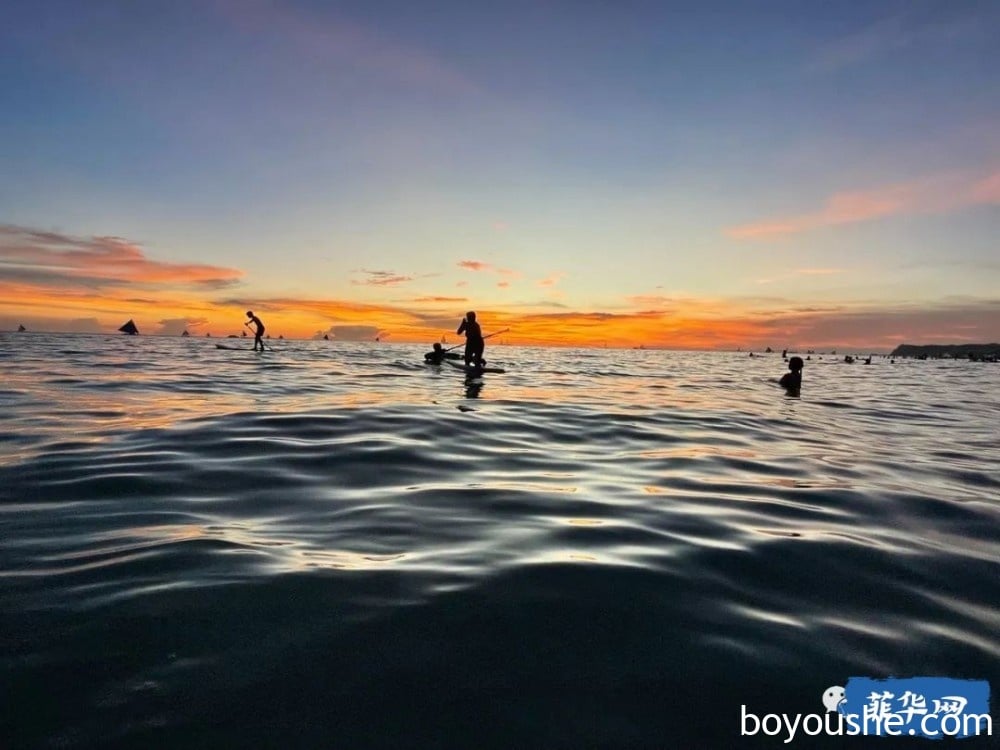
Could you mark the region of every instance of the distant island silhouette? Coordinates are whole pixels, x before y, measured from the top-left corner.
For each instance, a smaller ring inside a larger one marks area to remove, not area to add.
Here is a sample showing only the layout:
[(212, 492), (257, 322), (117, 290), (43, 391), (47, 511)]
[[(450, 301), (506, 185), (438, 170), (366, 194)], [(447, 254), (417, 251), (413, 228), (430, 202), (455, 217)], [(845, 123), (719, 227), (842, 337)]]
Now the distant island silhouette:
[(1000, 356), (1000, 344), (996, 343), (988, 344), (948, 344), (916, 345), (902, 344), (898, 346), (891, 352), (890, 356), (895, 357), (926, 358), (977, 359), (994, 359)]

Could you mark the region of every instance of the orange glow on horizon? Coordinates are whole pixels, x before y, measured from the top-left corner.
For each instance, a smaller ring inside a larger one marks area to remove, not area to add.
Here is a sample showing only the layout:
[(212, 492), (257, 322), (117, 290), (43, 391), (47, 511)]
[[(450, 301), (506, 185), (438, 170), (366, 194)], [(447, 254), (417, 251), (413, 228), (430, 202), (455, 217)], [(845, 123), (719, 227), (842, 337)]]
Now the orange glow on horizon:
[[(470, 304), (452, 301), (447, 308), (435, 302), (416, 302), (409, 308), (334, 300), (279, 298), (221, 302), (154, 291), (138, 298), (134, 292), (119, 290), (98, 294), (77, 290), (58, 291), (26, 284), (0, 282), (0, 316), (3, 326), (14, 330), (21, 321), (31, 330), (113, 332), (128, 319), (134, 319), (142, 335), (178, 335), (186, 328), (192, 336), (224, 337), (243, 333), (246, 309), (251, 309), (264, 321), (270, 338), (313, 339), (328, 335), (331, 341), (381, 341), (389, 343), (432, 343), (445, 338), (449, 345), (461, 344), (463, 338), (454, 332)], [(485, 335), (510, 329), (491, 338), (490, 344), (569, 347), (720, 349), (808, 346), (812, 317), (781, 314), (781, 326), (770, 316), (711, 300), (691, 300), (663, 309), (613, 312), (513, 311), (500, 308), (477, 310)], [(844, 338), (837, 343), (862, 346), (873, 345), (855, 338)], [(884, 337), (884, 347), (898, 342)], [(654, 298), (642, 298), (643, 302), (656, 302)]]
[[(803, 307), (781, 299), (748, 298), (744, 301), (640, 294), (621, 299), (610, 311), (567, 309), (557, 302), (531, 307), (482, 306), (467, 298), (429, 294), (394, 303), (291, 297), (250, 297), (238, 283), (241, 270), (198, 264), (162, 262), (148, 259), (139, 247), (117, 238), (82, 238), (0, 224), (0, 306), (0, 330), (15, 330), (21, 324), (34, 331), (113, 333), (127, 320), (133, 319), (142, 334), (240, 336), (246, 329), (246, 310), (251, 309), (265, 322), (269, 338), (310, 339), (431, 344), (444, 338), (452, 346), (463, 340), (454, 332), (468, 309), (475, 308), (485, 335), (501, 332), (490, 344), (578, 347), (710, 349), (817, 348), (830, 345), (887, 350), (902, 342), (967, 341), (999, 329), (1000, 306), (987, 301), (931, 305), (901, 304), (862, 308), (845, 303)], [(833, 275), (843, 272), (839, 268), (813, 267), (790, 270), (789, 275)], [(469, 268), (507, 276), (511, 273), (478, 261), (463, 261)], [(976, 185), (981, 195), (992, 196), (997, 188), (993, 177)], [(389, 271), (365, 271), (379, 279), (396, 277)], [(842, 201), (838, 205), (853, 216), (856, 202)], [(562, 276), (554, 274), (539, 283), (555, 285)]]

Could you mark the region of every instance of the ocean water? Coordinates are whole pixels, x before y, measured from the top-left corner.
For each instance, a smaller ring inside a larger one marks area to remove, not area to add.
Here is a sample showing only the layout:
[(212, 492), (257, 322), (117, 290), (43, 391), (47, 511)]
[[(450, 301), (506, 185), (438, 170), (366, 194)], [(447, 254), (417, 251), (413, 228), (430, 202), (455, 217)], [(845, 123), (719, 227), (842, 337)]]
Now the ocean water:
[[(219, 350), (207, 339), (11, 334), (0, 337), (0, 747), (652, 748), (741, 746), (741, 705), (753, 712), (822, 713), (821, 693), (851, 676), (939, 676), (1000, 681), (1000, 365), (944, 361), (904, 361), (846, 365), (829, 356), (807, 362), (800, 398), (788, 397), (774, 382), (786, 370), (780, 356), (714, 352), (582, 350), (488, 346), (487, 358), (508, 371), (469, 382), (460, 371), (422, 365), (423, 346), (273, 341), (269, 353)], [(844, 747), (895, 746), (881, 739), (841, 738)], [(826, 746), (819, 738), (804, 738), (798, 747)], [(776, 748), (781, 738), (753, 738)]]

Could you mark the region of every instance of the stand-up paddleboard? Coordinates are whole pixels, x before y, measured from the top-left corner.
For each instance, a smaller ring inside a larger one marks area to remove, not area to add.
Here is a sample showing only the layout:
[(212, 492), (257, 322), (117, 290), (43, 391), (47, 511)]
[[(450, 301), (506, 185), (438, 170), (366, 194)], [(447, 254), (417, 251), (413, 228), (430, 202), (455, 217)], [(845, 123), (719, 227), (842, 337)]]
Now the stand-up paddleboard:
[(474, 368), (476, 367), (467, 367), (463, 364), (457, 364), (449, 360), (445, 360), (445, 362), (455, 368), (464, 372), (468, 375), (473, 376), (483, 373), (505, 373), (505, 369), (494, 367)]
[[(244, 346), (231, 346), (223, 344), (216, 344), (217, 349), (229, 350), (248, 351), (255, 351), (251, 348), (248, 348)], [(258, 351), (263, 351), (262, 349)]]

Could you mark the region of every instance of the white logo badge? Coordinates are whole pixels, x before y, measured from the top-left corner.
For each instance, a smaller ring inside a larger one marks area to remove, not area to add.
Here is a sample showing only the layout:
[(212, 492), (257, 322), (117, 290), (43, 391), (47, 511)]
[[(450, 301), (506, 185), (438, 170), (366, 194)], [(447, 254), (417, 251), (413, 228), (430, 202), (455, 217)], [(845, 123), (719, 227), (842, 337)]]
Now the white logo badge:
[(831, 686), (823, 693), (822, 700), (827, 712), (837, 711), (840, 705), (846, 701), (844, 688), (839, 686)]

